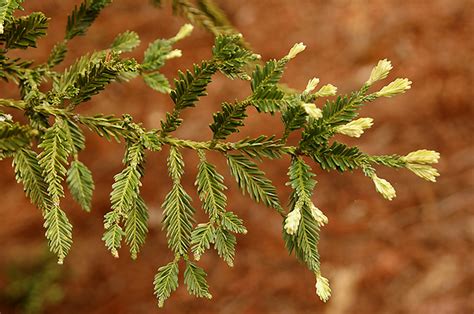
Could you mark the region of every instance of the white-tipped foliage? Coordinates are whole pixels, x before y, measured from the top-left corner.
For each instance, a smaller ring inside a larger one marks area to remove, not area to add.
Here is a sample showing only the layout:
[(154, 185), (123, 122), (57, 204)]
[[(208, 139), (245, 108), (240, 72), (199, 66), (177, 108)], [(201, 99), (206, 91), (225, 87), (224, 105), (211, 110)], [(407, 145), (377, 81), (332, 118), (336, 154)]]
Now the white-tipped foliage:
[(313, 78), (309, 80), (306, 87), (304, 91), (304, 93), (309, 93), (313, 91), (319, 83), (320, 82), (319, 78)]
[(405, 93), (405, 91), (411, 88), (411, 84), (413, 83), (406, 78), (398, 78), (392, 82), (386, 86), (385, 86), (379, 91), (375, 93), (376, 98), (377, 97), (389, 97), (389, 98), (397, 95)]
[(435, 182), (439, 174), (438, 170), (429, 165), (438, 163), (440, 155), (437, 151), (423, 149), (412, 152), (401, 158), (402, 160), (406, 162), (406, 168), (411, 171), (418, 176), (428, 181)]
[(322, 118), (322, 110), (316, 107), (317, 106), (313, 103), (303, 103), (302, 106), (310, 118), (317, 120), (321, 118)]
[(360, 118), (358, 119), (350, 122), (350, 123), (336, 127), (335, 130), (337, 133), (342, 134), (347, 136), (359, 138), (364, 132), (364, 130), (370, 128), (373, 124), (373, 119), (371, 118)]
[(429, 165), (423, 164), (416, 164), (408, 163), (406, 166), (407, 169), (411, 171), (418, 176), (428, 181), (432, 182), (436, 182), (436, 178), (439, 176), (439, 172), (436, 169)]
[(408, 163), (423, 164), (434, 164), (438, 163), (440, 156), (441, 155), (437, 152), (432, 150), (421, 149), (423, 150), (418, 150), (410, 153), (403, 157), (402, 159)]
[(317, 294), (323, 302), (327, 302), (329, 299), (331, 295), (331, 289), (329, 285), (329, 280), (321, 275), (319, 273), (316, 277), (316, 286), (315, 284)]
[(305, 50), (306, 46), (302, 43), (297, 43), (292, 47), (286, 57), (289, 59), (293, 59), (294, 58), (300, 53)]
[(301, 218), (301, 203), (298, 207), (298, 202), (297, 204), (294, 209), (294, 210), (289, 213), (285, 220), (285, 224), (284, 226), (285, 230), (288, 234), (293, 235), (297, 232), (298, 228)]
[(378, 81), (385, 79), (388, 75), (390, 71), (393, 67), (390, 61), (386, 59), (384, 59), (379, 61), (377, 65), (372, 69), (370, 76), (366, 84), (370, 86), (371, 85), (375, 82)]
[(183, 39), (186, 37), (190, 36), (194, 28), (192, 24), (186, 24), (182, 26), (178, 32), (172, 39), (174, 41), (178, 41)]
[(387, 180), (380, 178), (375, 174), (372, 174), (372, 179), (375, 185), (376, 191), (382, 195), (385, 199), (390, 200), (391, 200), (396, 197), (396, 192), (393, 186)]
[(317, 221), (319, 226), (322, 227), (327, 224), (328, 224), (328, 219), (326, 215), (324, 215), (324, 213), (311, 202), (310, 206), (312, 217)]
[(337, 91), (337, 87), (331, 84), (327, 84), (323, 86), (322, 86), (319, 91), (314, 94), (317, 97), (327, 97), (336, 95)]
[(165, 59), (169, 59), (178, 58), (182, 56), (182, 51), (179, 49), (175, 49), (169, 52), (169, 53), (165, 55)]

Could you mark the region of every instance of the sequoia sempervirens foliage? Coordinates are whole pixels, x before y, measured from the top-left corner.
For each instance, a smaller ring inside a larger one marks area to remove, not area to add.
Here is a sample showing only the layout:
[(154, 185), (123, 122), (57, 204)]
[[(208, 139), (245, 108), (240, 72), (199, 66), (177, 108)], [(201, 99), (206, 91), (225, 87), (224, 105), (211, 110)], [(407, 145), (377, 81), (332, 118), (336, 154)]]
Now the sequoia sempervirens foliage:
[[(40, 62), (10, 57), (9, 52), (14, 49), (34, 48), (38, 39), (47, 34), (48, 18), (40, 12), (18, 17), (23, 0), (0, 0), (0, 78), (18, 86), (22, 98), (0, 100), (0, 159), (12, 163), (17, 181), (23, 185), (26, 196), (38, 207), (44, 218), (45, 233), (50, 249), (62, 264), (73, 244), (73, 228), (67, 216), (68, 205), (61, 202), (67, 189), (85, 211), (93, 210), (91, 204), (94, 188), (93, 174), (79, 158), (79, 153), (86, 148), (84, 132), (88, 131), (124, 144), (123, 170), (115, 176), (110, 197), (110, 211), (105, 214), (103, 240), (107, 249), (117, 258), (122, 245), (127, 245), (132, 259), (136, 259), (147, 237), (148, 208), (140, 194), (141, 180), (146, 170), (145, 161), (146, 151), (160, 152), (163, 146), (169, 146), (167, 165), (171, 185), (162, 205), (163, 216), (162, 225), (173, 259), (159, 268), (154, 279), (154, 291), (160, 307), (177, 287), (180, 270), (184, 272), (184, 282), (190, 294), (211, 299), (205, 271), (198, 266), (200, 257), (209, 250), (214, 250), (229, 266), (233, 266), (237, 236), (248, 233), (238, 214), (229, 210), (224, 176), (232, 176), (240, 189), (255, 201), (275, 210), (282, 218), (282, 234), (287, 248), (315, 275), (317, 295), (325, 302), (330, 296), (329, 282), (322, 274), (318, 246), (320, 230), (329, 222), (323, 211), (316, 206), (314, 166), (326, 170), (347, 171), (360, 170), (374, 183), (376, 191), (389, 201), (397, 195), (391, 183), (377, 175), (377, 167), (405, 168), (424, 179), (434, 182), (439, 174), (431, 165), (438, 162), (439, 153), (429, 150), (420, 150), (404, 155), (371, 155), (333, 139), (336, 134), (358, 138), (373, 125), (373, 118), (358, 116), (359, 108), (382, 97), (391, 97), (406, 92), (412, 84), (407, 78), (398, 78), (377, 91), (370, 90), (373, 83), (387, 78), (393, 65), (387, 59), (378, 62), (361, 88), (349, 94), (337, 96), (337, 88), (331, 84), (319, 86), (319, 78), (310, 78), (304, 91), (290, 90), (279, 84), (287, 64), (306, 48), (304, 44), (298, 42), (281, 59), (264, 61), (249, 48), (243, 37), (232, 28), (220, 10), (209, 0), (193, 2), (182, 0), (171, 0), (174, 12), (188, 18), (192, 24), (204, 27), (216, 35), (211, 57), (178, 74), (173, 84), (159, 71), (168, 59), (181, 56), (182, 52), (172, 46), (191, 34), (193, 25), (185, 24), (173, 38), (152, 41), (139, 61), (123, 55), (141, 44), (138, 34), (129, 30), (119, 34), (109, 47), (86, 54), (61, 71), (55, 69), (67, 56), (69, 41), (85, 34), (100, 12), (112, 0), (85, 0), (68, 16), (64, 39), (55, 45), (46, 61)], [(86, 115), (76, 113), (76, 108), (114, 82), (126, 82), (133, 79), (142, 79), (152, 90), (169, 95), (174, 107), (155, 129), (147, 130), (129, 115), (118, 117), (111, 114)], [(247, 98), (232, 103), (224, 102), (214, 115), (210, 128), (213, 135), (209, 140), (200, 142), (177, 138), (172, 133), (182, 125), (181, 113), (198, 105), (214, 75), (219, 72), (229, 78), (248, 81), (252, 92)], [(248, 107), (255, 107), (258, 113), (276, 115), (285, 128), (282, 136), (267, 135), (230, 142), (226, 138), (244, 127)], [(266, 159), (277, 159), (285, 155), (292, 157), (288, 169), (288, 185), (292, 190), (289, 202), (281, 201), (275, 188), (258, 164)], [(193, 218), (199, 203), (192, 199), (181, 183), (186, 173), (182, 150), (194, 150), (200, 159), (195, 184), (202, 209), (208, 216), (208, 220), (198, 222)], [(209, 151), (216, 151), (226, 158), (229, 172), (221, 175), (206, 156)], [(299, 141), (288, 143), (289, 135), (296, 130), (301, 134)], [(18, 114), (26, 116), (26, 124), (14, 120)], [(161, 1), (153, 1), (159, 7)]]

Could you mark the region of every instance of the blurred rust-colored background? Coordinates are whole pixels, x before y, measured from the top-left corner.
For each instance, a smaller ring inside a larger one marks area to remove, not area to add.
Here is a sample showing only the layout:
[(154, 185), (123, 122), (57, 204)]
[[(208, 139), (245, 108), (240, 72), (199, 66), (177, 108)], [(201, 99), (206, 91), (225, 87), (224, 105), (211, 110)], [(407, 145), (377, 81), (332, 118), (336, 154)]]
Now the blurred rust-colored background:
[[(275, 213), (241, 195), (219, 156), (210, 156), (226, 176), (230, 208), (245, 220), (249, 233), (239, 237), (235, 265), (231, 270), (213, 252), (202, 259), (214, 298), (210, 301), (189, 297), (183, 286), (167, 301), (163, 313), (474, 313), (474, 218), (473, 214), (474, 158), (473, 138), (474, 4), (472, 0), (355, 0), (249, 1), (217, 1), (263, 60), (282, 57), (295, 42), (304, 42), (308, 49), (290, 63), (283, 80), (292, 87), (303, 89), (308, 79), (315, 76), (321, 78), (321, 84), (332, 83), (343, 93), (356, 89), (367, 79), (371, 68), (379, 59), (389, 58), (395, 67), (389, 78), (406, 77), (413, 81), (412, 89), (403, 96), (375, 102), (364, 108), (361, 115), (375, 118), (375, 126), (359, 140), (341, 139), (374, 154), (406, 153), (421, 148), (435, 149), (443, 155), (439, 166), (441, 176), (436, 184), (425, 182), (407, 171), (381, 170), (380, 174), (395, 185), (398, 196), (393, 202), (384, 201), (374, 190), (373, 183), (358, 172), (343, 174), (323, 172), (313, 164), (318, 183), (314, 201), (328, 215), (330, 223), (322, 231), (320, 246), (323, 273), (331, 280), (334, 297), (325, 305), (315, 295), (313, 276), (286, 251), (281, 236), (281, 220)], [(142, 191), (150, 210), (150, 234), (138, 261), (131, 261), (124, 248), (118, 261), (110, 255), (101, 241), (103, 214), (109, 210), (109, 195), (114, 174), (120, 171), (124, 145), (108, 142), (88, 133), (86, 150), (79, 156), (93, 171), (96, 184), (92, 214), (83, 213), (69, 197), (62, 202), (74, 225), (74, 246), (61, 271), (56, 301), (44, 307), (44, 313), (153, 313), (157, 310), (151, 282), (158, 267), (171, 259), (160, 224), (161, 204), (170, 184), (164, 166), (166, 151), (149, 155)], [(0, 292), (11, 286), (8, 268), (38, 260), (45, 250), (41, 214), (24, 196), (21, 185), (16, 184), (10, 161), (0, 162), (0, 184), (2, 203), (0, 210)], [(161, 10), (154, 8), (145, 1), (117, 0), (101, 14), (86, 36), (73, 40), (66, 64), (88, 51), (106, 48), (117, 33), (130, 29), (139, 33), (143, 43), (131, 56), (140, 59), (148, 43), (156, 38), (172, 36), (186, 20), (172, 16), (169, 6)], [(156, 127), (166, 111), (171, 110), (171, 100), (149, 89), (139, 79), (127, 84), (114, 84), (80, 108), (81, 113), (130, 113), (147, 127)], [(250, 91), (247, 83), (230, 81), (218, 74), (197, 109), (184, 112), (185, 124), (175, 135), (184, 138), (201, 140), (210, 138), (209, 123), (223, 100), (243, 99)], [(24, 57), (43, 61), (54, 43), (62, 38), (67, 15), (79, 1), (42, 0), (25, 2), (26, 12), (42, 11), (51, 18), (49, 36), (39, 41), (38, 48), (20, 53)], [(213, 37), (197, 28), (192, 36), (176, 45), (184, 52), (183, 58), (170, 60), (163, 72), (171, 79), (179, 69), (190, 68), (193, 63), (209, 57)], [(247, 125), (235, 138), (263, 133), (281, 135), (279, 117), (259, 115), (250, 109)], [(288, 162), (287, 158), (261, 165), (278, 188), (283, 201), (290, 193), (285, 186)], [(196, 154), (186, 150), (185, 186), (196, 201), (193, 184), (196, 172)], [(0, 298), (0, 313), (18, 313), (20, 306)], [(0, 83), (0, 98), (19, 96), (8, 84)]]

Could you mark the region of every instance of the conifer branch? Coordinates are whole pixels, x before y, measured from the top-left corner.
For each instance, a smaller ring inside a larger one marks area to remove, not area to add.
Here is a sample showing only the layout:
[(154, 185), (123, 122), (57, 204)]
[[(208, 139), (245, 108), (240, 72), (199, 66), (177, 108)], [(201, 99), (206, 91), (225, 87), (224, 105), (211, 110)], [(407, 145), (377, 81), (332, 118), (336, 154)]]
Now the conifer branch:
[[(316, 292), (325, 303), (331, 295), (329, 281), (322, 276), (318, 246), (320, 229), (329, 220), (314, 203), (313, 194), (316, 183), (310, 166), (304, 159), (312, 160), (324, 170), (351, 171), (359, 169), (372, 180), (376, 191), (389, 201), (397, 195), (394, 187), (386, 180), (377, 176), (377, 167), (403, 168), (428, 181), (435, 182), (440, 173), (431, 165), (439, 162), (439, 153), (429, 150), (420, 150), (404, 155), (372, 155), (333, 139), (336, 134), (358, 138), (374, 124), (371, 117), (358, 117), (359, 108), (381, 97), (392, 97), (410, 90), (411, 82), (405, 78), (398, 78), (378, 91), (368, 92), (374, 83), (387, 77), (392, 67), (390, 60), (382, 60), (374, 67), (369, 78), (358, 91), (328, 100), (319, 109), (316, 102), (323, 98), (336, 95), (338, 89), (330, 83), (316, 89), (320, 79), (312, 77), (303, 91), (294, 90), (280, 84), (286, 65), (306, 48), (304, 44), (296, 43), (283, 58), (254, 66), (260, 56), (252, 52), (240, 34), (233, 29), (221, 10), (210, 0), (197, 0), (197, 6), (186, 0), (172, 0), (175, 12), (208, 29), (216, 35), (211, 58), (198, 63), (190, 70), (179, 72), (172, 89), (168, 80), (160, 71), (167, 60), (181, 56), (181, 51), (173, 48), (173, 44), (191, 34), (193, 26), (186, 23), (173, 38), (155, 40), (148, 45), (141, 62), (121, 57), (121, 53), (131, 51), (141, 43), (137, 32), (127, 31), (118, 35), (108, 48), (84, 55), (60, 73), (53, 68), (65, 59), (69, 40), (84, 34), (111, 0), (85, 0), (69, 15), (64, 39), (55, 45), (45, 63), (32, 67), (33, 61), (8, 56), (11, 49), (36, 47), (37, 39), (45, 35), (48, 20), (41, 12), (15, 18), (14, 10), (19, 9), (23, 0), (0, 0), (0, 79), (15, 83), (19, 90), (19, 99), (0, 99), (0, 107), (6, 107), (6, 113), (0, 110), (0, 160), (12, 158), (16, 180), (23, 185), (26, 196), (42, 211), (46, 235), (50, 249), (61, 264), (72, 246), (72, 226), (60, 205), (65, 180), (74, 200), (86, 211), (91, 211), (94, 186), (92, 172), (78, 158), (86, 146), (83, 128), (103, 137), (125, 143), (124, 169), (115, 176), (110, 196), (111, 210), (104, 215), (104, 243), (116, 258), (124, 240), (130, 251), (131, 258), (135, 260), (145, 242), (148, 231), (148, 209), (140, 193), (141, 180), (145, 173), (145, 151), (160, 152), (165, 145), (169, 147), (167, 167), (172, 183), (163, 203), (163, 226), (169, 247), (175, 258), (171, 262), (159, 268), (154, 280), (154, 290), (160, 308), (178, 286), (179, 262), (185, 262), (184, 281), (189, 293), (198, 297), (211, 298), (205, 271), (189, 259), (192, 253), (196, 262), (211, 246), (229, 266), (234, 266), (236, 235), (248, 232), (236, 212), (229, 211), (224, 178), (206, 158), (207, 151), (217, 152), (225, 157), (231, 174), (244, 194), (248, 193), (252, 199), (276, 210), (283, 217), (283, 236), (287, 249), (306, 265), (316, 277)], [(148, 129), (127, 114), (120, 117), (108, 114), (77, 114), (76, 107), (101, 92), (112, 82), (125, 82), (140, 76), (148, 86), (156, 91), (169, 94), (174, 106), (165, 116), (159, 129)], [(179, 138), (169, 135), (182, 125), (182, 111), (196, 106), (218, 71), (229, 78), (249, 81), (252, 93), (240, 101), (224, 102), (211, 123), (212, 138), (200, 141)], [(283, 136), (266, 135), (229, 141), (225, 140), (244, 126), (248, 106), (254, 106), (258, 113), (280, 114), (284, 129)], [(283, 209), (274, 186), (255, 162), (280, 158), (287, 154), (291, 160), (288, 172), (291, 194), (287, 213)], [(185, 165), (181, 151), (184, 147), (198, 152), (199, 161), (195, 185), (207, 219), (195, 226), (193, 201), (181, 183), (185, 175)], [(15, 120), (18, 112), (23, 113), (28, 121), (20, 123)], [(300, 138), (293, 143), (292, 131)], [(153, 4), (160, 5), (161, 1), (153, 0)]]
[(294, 251), (297, 258), (306, 264), (309, 270), (313, 272), (318, 272), (320, 268), (320, 256), (317, 247), (318, 247), (320, 227), (317, 222), (313, 217), (308, 206), (303, 206), (302, 209), (300, 224), (296, 235), (289, 236), (286, 232), (283, 236), (285, 240), (286, 246), (289, 252)]
[(202, 254), (213, 244), (219, 255), (227, 262), (229, 266), (233, 266), (234, 253), (235, 249), (236, 237), (230, 233), (246, 233), (247, 231), (243, 225), (243, 221), (237, 217), (234, 213), (225, 211), (227, 200), (223, 190), (227, 189), (223, 182), (225, 178), (217, 172), (214, 166), (206, 161), (204, 152), (199, 151), (200, 161), (198, 168), (198, 173), (195, 185), (198, 187), (198, 194), (204, 209), (209, 216), (209, 222), (200, 224), (192, 231), (191, 238), (192, 250), (195, 260), (199, 260)]
[[(112, 186), (112, 191), (110, 195), (111, 205), (111, 212), (105, 215), (104, 224), (105, 232), (103, 238), (106, 246), (111, 252), (113, 256), (118, 257), (118, 250), (121, 246), (120, 242), (124, 233), (121, 226), (122, 221), (125, 221), (126, 227), (128, 222), (127, 240), (131, 244), (131, 254), (134, 259), (138, 251), (138, 247), (141, 243), (143, 239), (143, 224), (146, 224), (147, 216), (143, 212), (146, 208), (139, 194), (139, 189), (141, 185), (140, 179), (143, 174), (144, 148), (140, 140), (135, 140), (137, 141), (128, 143), (127, 151), (124, 158), (126, 166), (121, 172), (114, 177), (115, 182)], [(139, 234), (131, 234), (133, 228)], [(134, 220), (129, 222), (130, 219)]]
[(212, 62), (203, 62), (200, 66), (194, 65), (193, 71), (186, 71), (186, 73), (178, 72), (179, 80), (175, 81), (176, 87), (170, 94), (171, 97), (175, 105), (175, 110), (181, 110), (189, 107), (193, 107), (195, 102), (202, 96), (206, 95), (205, 91), (207, 86), (211, 82), (211, 77), (217, 70), (216, 65)]
[(85, 139), (84, 135), (81, 130), (75, 122), (70, 120), (67, 120), (64, 124), (65, 134), (67, 142), (68, 140), (69, 145), (71, 148), (71, 153), (75, 155), (75, 158), (77, 158), (77, 153), (85, 148)]
[(302, 128), (306, 123), (307, 119), (307, 115), (303, 107), (297, 103), (292, 103), (286, 107), (286, 109), (282, 112), (282, 116), (281, 118), (283, 123), (285, 127), (283, 137), (281, 141), (286, 142), (291, 132)]
[(96, 115), (91, 117), (83, 116), (78, 116), (79, 122), (87, 127), (92, 131), (96, 133), (100, 136), (104, 137), (108, 139), (114, 138), (118, 143), (124, 133), (124, 129), (122, 126), (122, 120), (113, 116), (109, 115)]
[[(297, 258), (306, 264), (309, 269), (314, 272), (319, 272), (320, 265), (319, 254), (317, 247), (319, 240), (320, 224), (316, 220), (313, 213), (311, 197), (316, 183), (312, 178), (315, 174), (311, 173), (311, 168), (300, 158), (293, 158), (288, 174), (290, 179), (289, 184), (292, 188), (293, 192), (290, 197), (290, 213), (287, 217), (284, 231), (283, 233), (286, 245), (289, 252), (295, 251)], [(297, 212), (300, 218), (296, 223), (296, 228), (290, 227), (288, 225), (291, 213)]]
[(167, 113), (165, 121), (161, 121), (161, 131), (163, 135), (174, 131), (182, 124), (182, 119), (179, 117), (182, 110), (188, 107), (193, 107), (195, 102), (202, 96), (206, 95), (205, 89), (211, 80), (211, 76), (217, 71), (217, 67), (211, 62), (204, 62), (199, 66), (194, 65), (193, 72), (186, 71), (186, 73), (178, 72), (179, 80), (175, 80), (175, 89), (171, 91), (170, 95), (175, 105), (173, 112), (171, 114)]

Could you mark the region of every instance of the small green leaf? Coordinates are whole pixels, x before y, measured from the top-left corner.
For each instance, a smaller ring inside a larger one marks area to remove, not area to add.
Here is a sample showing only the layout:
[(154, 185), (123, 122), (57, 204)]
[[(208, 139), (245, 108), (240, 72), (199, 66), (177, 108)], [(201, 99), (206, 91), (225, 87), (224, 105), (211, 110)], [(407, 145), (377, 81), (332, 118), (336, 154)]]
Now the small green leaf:
[(230, 267), (234, 267), (234, 258), (235, 252), (236, 238), (233, 234), (226, 230), (220, 229), (216, 229), (216, 235), (214, 247), (217, 250), (218, 254)]
[(48, 185), (44, 180), (42, 170), (39, 163), (37, 154), (31, 150), (23, 148), (15, 152), (13, 160), (14, 168), (17, 182), (22, 182), (24, 187), (25, 194), (32, 200), (30, 201), (44, 211), (52, 206), (52, 201), (48, 193)]
[(177, 148), (173, 146), (171, 148), (170, 146), (170, 151), (169, 156), (167, 161), (168, 171), (170, 176), (174, 182), (175, 182), (179, 181), (184, 172), (184, 163), (182, 155), (178, 148)]
[(95, 95), (102, 91), (108, 85), (119, 78), (123, 74), (129, 75), (137, 70), (138, 66), (135, 60), (120, 60), (117, 56), (113, 56), (111, 60), (107, 61), (105, 57), (97, 63), (92, 62), (87, 66), (86, 70), (78, 75), (76, 80), (73, 86), (77, 89), (77, 93), (71, 98), (71, 103), (74, 105), (90, 100)]
[(242, 46), (242, 40), (241, 36), (233, 34), (221, 34), (216, 37), (214, 46), (212, 50), (213, 52), (213, 59), (216, 60), (219, 70), (230, 79), (239, 78), (246, 80), (250, 80), (250, 77), (244, 72), (244, 66), (256, 60), (257, 56)]
[(94, 184), (91, 171), (81, 162), (75, 159), (71, 164), (67, 174), (67, 182), (71, 193), (73, 197), (85, 211), (90, 212), (91, 208), (91, 204), (92, 196), (94, 188)]
[(30, 140), (28, 132), (28, 128), (17, 123), (10, 123), (0, 122), (0, 152), (7, 151), (16, 151), (21, 148), (29, 144)]
[(111, 46), (111, 50), (112, 50), (118, 53), (129, 52), (136, 48), (140, 43), (140, 41), (139, 37), (137, 33), (132, 31), (126, 31), (126, 32), (119, 34), (114, 40)]
[(84, 0), (79, 7), (75, 6), (74, 10), (68, 17), (65, 39), (69, 40), (77, 36), (84, 35), (89, 27), (95, 20), (98, 16), (100, 12), (103, 8), (112, 2), (112, 0)]
[(325, 104), (322, 109), (323, 114), (323, 118), (324, 123), (333, 127), (345, 124), (351, 121), (358, 116), (358, 110), (363, 106), (364, 94), (364, 90), (360, 90), (362, 91), (355, 92), (350, 95), (341, 97), (341, 95), (332, 101), (327, 100)]
[(204, 253), (204, 252), (210, 248), (211, 244), (215, 242), (216, 230), (212, 223), (207, 223), (205, 224), (198, 224), (191, 234), (191, 239), (192, 251), (194, 255), (195, 260), (198, 261)]
[(241, 190), (245, 193), (245, 190), (256, 202), (263, 202), (266, 206), (275, 208), (279, 211), (283, 211), (276, 192), (276, 189), (268, 178), (265, 177), (265, 173), (259, 169), (256, 164), (251, 161), (243, 155), (227, 155), (227, 159), (231, 174), (234, 176)]
[(260, 89), (264, 89), (268, 86), (274, 86), (278, 83), (282, 76), (287, 60), (286, 58), (279, 60), (271, 60), (267, 61), (263, 67), (257, 65), (252, 75), (251, 86), (253, 93), (258, 93)]
[(147, 224), (148, 220), (148, 210), (144, 201), (140, 195), (136, 201), (135, 206), (133, 206), (127, 216), (125, 223), (125, 240), (130, 249), (131, 258), (136, 259), (141, 247), (145, 242), (146, 236), (148, 232)]
[(197, 186), (198, 194), (204, 209), (211, 219), (217, 219), (220, 213), (225, 211), (227, 200), (225, 194), (222, 192), (227, 189), (224, 183), (224, 177), (216, 171), (215, 166), (209, 163), (205, 160), (205, 156), (201, 153), (201, 160), (198, 166), (198, 173), (195, 184)]
[(222, 103), (222, 111), (213, 114), (213, 118), (214, 122), (209, 126), (213, 132), (213, 139), (224, 139), (231, 134), (237, 132), (239, 127), (244, 125), (243, 121), (247, 116), (245, 112), (247, 105), (242, 103), (231, 104), (229, 103)]
[(252, 158), (257, 159), (261, 161), (264, 157), (266, 158), (273, 159), (280, 158), (283, 152), (283, 147), (284, 145), (281, 140), (277, 139), (273, 136), (268, 136), (262, 135), (255, 138), (246, 138), (239, 141), (234, 144), (243, 153), (247, 155)]
[(26, 16), (18, 18), (13, 18), (10, 22), (6, 24), (3, 34), (0, 34), (0, 41), (5, 41), (4, 48), (9, 49), (17, 48), (24, 49), (31, 47), (36, 47), (36, 40), (45, 35), (48, 25), (48, 18), (42, 13), (36, 12)]
[(302, 198), (309, 201), (311, 197), (316, 184), (316, 180), (312, 179), (315, 175), (311, 171), (311, 167), (306, 164), (302, 158), (293, 158), (292, 162), (289, 169), (288, 174), (290, 180), (288, 184), (290, 185), (295, 192), (297, 197)]
[(47, 239), (48, 239), (50, 250), (58, 256), (58, 264), (62, 264), (64, 259), (68, 253), (71, 247), (72, 243), (72, 226), (69, 221), (66, 215), (58, 206), (55, 205), (45, 211), (45, 219), (44, 226), (46, 230), (45, 234)]
[(110, 115), (103, 115), (99, 114), (94, 116), (84, 116), (79, 117), (80, 123), (81, 123), (100, 136), (109, 139), (114, 138), (119, 143), (121, 137), (125, 131), (121, 124), (121, 120), (120, 119)]
[(172, 90), (170, 86), (169, 82), (166, 77), (162, 74), (157, 72), (152, 72), (154, 73), (146, 73), (142, 75), (144, 81), (148, 86), (154, 90), (164, 94), (169, 94)]
[(338, 142), (334, 142), (330, 147), (321, 147), (317, 150), (313, 151), (311, 155), (312, 159), (319, 163), (322, 169), (329, 170), (333, 169), (342, 172), (348, 170), (353, 170), (362, 167), (367, 164), (368, 157), (363, 153), (356, 147), (350, 147)]
[(124, 234), (122, 227), (120, 226), (121, 220), (121, 214), (117, 211), (110, 211), (104, 215), (104, 227), (105, 231), (102, 240), (104, 241), (105, 245), (111, 252), (113, 256), (117, 258), (119, 257), (118, 250), (121, 246), (121, 242)]
[(237, 215), (232, 212), (226, 212), (222, 214), (221, 219), (221, 224), (222, 228), (228, 231), (236, 233), (246, 234), (247, 230), (243, 224), (243, 220), (238, 217)]
[(165, 301), (170, 297), (171, 293), (177, 289), (178, 285), (178, 278), (179, 270), (177, 261), (173, 261), (159, 268), (157, 273), (154, 278), (154, 293), (158, 300), (158, 305), (160, 308), (163, 307)]
[(66, 170), (65, 166), (67, 162), (67, 157), (72, 151), (72, 147), (67, 138), (67, 133), (64, 120), (56, 120), (55, 124), (48, 129), (43, 136), (42, 141), (38, 146), (43, 150), (38, 156), (40, 165), (43, 170), (44, 179), (48, 185), (48, 192), (55, 203), (59, 203), (59, 199), (64, 196), (64, 193), (62, 183)]
[(69, 143), (69, 145), (72, 149), (72, 154), (77, 154), (77, 153), (85, 148), (85, 139), (84, 135), (79, 127), (73, 121), (69, 120), (67, 120), (64, 125), (66, 137)]
[(168, 193), (162, 206), (164, 208), (163, 215), (163, 229), (166, 230), (166, 234), (169, 248), (176, 254), (185, 255), (189, 249), (192, 229), (194, 209), (191, 204), (191, 198), (185, 191), (180, 183), (174, 183), (170, 192)]
[(60, 42), (53, 47), (50, 54), (48, 58), (47, 64), (49, 68), (51, 68), (61, 63), (65, 58), (67, 51), (68, 50), (65, 42)]
[(209, 291), (209, 287), (206, 280), (207, 275), (204, 270), (188, 260), (186, 263), (186, 268), (184, 274), (184, 282), (187, 286), (187, 291), (188, 289), (189, 294), (210, 299), (213, 298)]
[(158, 39), (151, 43), (150, 43), (144, 54), (144, 59), (142, 65), (142, 69), (149, 71), (153, 71), (157, 70), (162, 67), (165, 63), (166, 57), (172, 50), (172, 42), (168, 40), (164, 39)]
[(112, 207), (112, 209), (116, 209), (123, 213), (127, 213), (133, 205), (139, 194), (140, 179), (141, 175), (138, 167), (128, 166), (113, 178), (116, 180), (112, 186), (112, 191), (110, 196)]
[(175, 108), (180, 110), (189, 107), (194, 107), (195, 102), (199, 99), (199, 97), (207, 95), (206, 90), (207, 86), (211, 81), (211, 76), (216, 72), (217, 68), (212, 62), (203, 61), (200, 66), (194, 65), (192, 72), (188, 70), (184, 73), (180, 71), (178, 74), (178, 80), (175, 80), (175, 89), (170, 94), (171, 97), (175, 104)]

